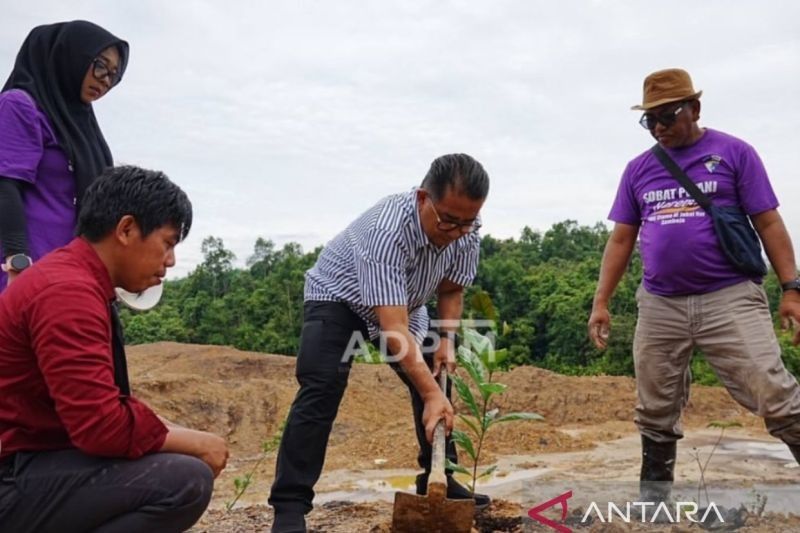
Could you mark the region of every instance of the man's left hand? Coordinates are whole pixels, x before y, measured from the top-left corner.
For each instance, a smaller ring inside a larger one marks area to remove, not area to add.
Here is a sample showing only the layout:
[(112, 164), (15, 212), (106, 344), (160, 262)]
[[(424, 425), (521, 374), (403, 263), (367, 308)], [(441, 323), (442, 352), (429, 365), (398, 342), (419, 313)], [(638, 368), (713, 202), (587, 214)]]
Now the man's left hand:
[(800, 291), (794, 290), (789, 290), (783, 293), (779, 307), (779, 314), (781, 318), (781, 324), (783, 329), (788, 329), (794, 332), (792, 343), (796, 345), (800, 344)]
[(7, 286), (9, 286), (19, 274), (18, 272), (12, 270), (8, 270), (6, 271), (7, 275)]

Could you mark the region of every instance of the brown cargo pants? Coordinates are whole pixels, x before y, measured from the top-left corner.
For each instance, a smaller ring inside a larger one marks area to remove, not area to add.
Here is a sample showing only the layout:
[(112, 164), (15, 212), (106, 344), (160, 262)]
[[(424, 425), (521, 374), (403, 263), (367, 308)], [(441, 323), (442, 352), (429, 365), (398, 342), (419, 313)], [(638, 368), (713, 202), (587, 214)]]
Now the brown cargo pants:
[(636, 295), (639, 311), (633, 346), (638, 399), (636, 407), (635, 422), (643, 435), (657, 442), (669, 442), (682, 438), (681, 413), (688, 401), (691, 377), (689, 365), (694, 347), (702, 351), (712, 368), (735, 400), (750, 411), (762, 417), (770, 434), (791, 445), (800, 445), (800, 388), (796, 379), (784, 367), (763, 287), (749, 280), (711, 293), (684, 296), (666, 297), (651, 294), (640, 286)]

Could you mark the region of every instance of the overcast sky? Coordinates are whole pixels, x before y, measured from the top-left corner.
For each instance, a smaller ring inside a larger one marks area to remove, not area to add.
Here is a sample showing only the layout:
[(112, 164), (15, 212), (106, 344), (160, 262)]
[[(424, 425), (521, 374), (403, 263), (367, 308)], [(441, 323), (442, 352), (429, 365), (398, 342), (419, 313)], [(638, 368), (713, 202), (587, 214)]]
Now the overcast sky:
[(800, 1), (462, 1), (296, 1), (31, 0), (4, 3), (0, 25), (0, 78), (5, 79), (26, 33), (35, 25), (79, 18), (95, 21), (131, 44), (130, 64), (122, 83), (94, 106), (116, 161), (162, 170), (187, 191), (195, 207), (195, 222), (189, 239), (179, 249), (173, 276), (186, 274), (201, 260), (200, 243), (208, 235), (220, 236), (243, 264), (259, 235), (280, 245), (293, 240), (308, 250), (327, 241), (380, 197), (418, 185), (434, 157), (449, 152), (467, 152), (483, 163), (491, 178), (491, 192), (483, 212), (484, 232), (499, 237), (518, 237), (524, 225), (542, 231), (567, 218), (589, 225), (605, 220), (625, 163), (653, 143), (630, 106), (641, 101), (642, 79), (651, 71), (671, 67), (685, 67), (704, 94), (701, 124), (731, 133), (753, 144), (762, 156), (782, 205), (782, 214), (800, 249), (800, 179), (800, 143), (798, 139), (800, 80)]

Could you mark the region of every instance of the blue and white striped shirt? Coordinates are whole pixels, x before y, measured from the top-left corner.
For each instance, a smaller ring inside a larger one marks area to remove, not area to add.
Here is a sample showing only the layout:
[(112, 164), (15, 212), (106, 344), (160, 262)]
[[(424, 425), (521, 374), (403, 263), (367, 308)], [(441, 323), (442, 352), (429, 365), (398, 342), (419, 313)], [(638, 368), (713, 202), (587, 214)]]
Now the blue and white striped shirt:
[(471, 284), (477, 272), (481, 237), (475, 232), (465, 235), (441, 249), (429, 241), (422, 228), (417, 207), (416, 188), (410, 192), (388, 196), (366, 211), (326, 245), (314, 266), (306, 272), (304, 301), (336, 301), (345, 303), (367, 324), (371, 339), (377, 338), (380, 330), (377, 316), (372, 309), (377, 306), (407, 306), (409, 313), (409, 331), (420, 343), (427, 332), (429, 320), (425, 303), (434, 296), (440, 283), (445, 279), (465, 287)]

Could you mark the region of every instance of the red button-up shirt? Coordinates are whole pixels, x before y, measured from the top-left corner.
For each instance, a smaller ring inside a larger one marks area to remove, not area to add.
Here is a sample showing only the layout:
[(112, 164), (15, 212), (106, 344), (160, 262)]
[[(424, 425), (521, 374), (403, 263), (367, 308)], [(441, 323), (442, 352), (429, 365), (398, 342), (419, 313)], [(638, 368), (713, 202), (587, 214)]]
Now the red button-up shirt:
[(108, 271), (93, 248), (81, 238), (77, 238), (68, 245), (53, 252), (19, 275), (0, 297), (0, 459), (14, 452), (77, 448), (90, 455), (135, 458), (162, 448), (168, 430), (150, 408), (131, 396), (122, 396), (114, 381), (110, 311), (115, 294)]

